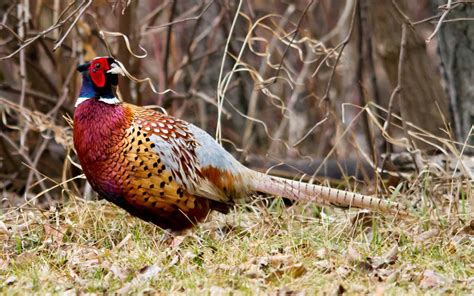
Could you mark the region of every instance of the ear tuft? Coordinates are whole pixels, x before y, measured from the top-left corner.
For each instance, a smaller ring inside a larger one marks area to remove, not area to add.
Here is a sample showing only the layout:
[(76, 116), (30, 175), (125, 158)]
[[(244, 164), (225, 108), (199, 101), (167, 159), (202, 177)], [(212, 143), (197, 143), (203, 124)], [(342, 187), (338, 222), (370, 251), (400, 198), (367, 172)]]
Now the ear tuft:
[(83, 72), (88, 70), (90, 66), (90, 63), (85, 63), (77, 66), (77, 71), (79, 72)]

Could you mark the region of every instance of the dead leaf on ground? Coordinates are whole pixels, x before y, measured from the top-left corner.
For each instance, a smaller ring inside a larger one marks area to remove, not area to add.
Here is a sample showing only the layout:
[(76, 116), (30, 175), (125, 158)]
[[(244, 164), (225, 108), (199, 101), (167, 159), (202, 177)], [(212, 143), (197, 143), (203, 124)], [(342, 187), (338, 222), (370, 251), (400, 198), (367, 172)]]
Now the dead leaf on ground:
[(121, 248), (130, 242), (130, 237), (131, 239), (132, 235), (131, 233), (128, 233), (123, 240), (116, 245), (113, 249), (115, 251), (119, 250)]
[(6, 259), (1, 259), (0, 257), (0, 271), (4, 271), (7, 270), (8, 266), (9, 266), (9, 262), (8, 258)]
[(184, 241), (189, 235), (181, 235), (179, 236), (174, 236), (171, 242), (170, 243), (170, 247), (174, 249), (178, 248)]
[(348, 247), (347, 252), (347, 257), (349, 261), (349, 262), (354, 263), (358, 263), (362, 261), (363, 259), (362, 255), (354, 248), (352, 244), (351, 243)]
[(246, 276), (250, 277), (251, 278), (265, 278), (265, 272), (260, 268), (262, 267), (255, 264), (251, 264), (253, 265), (250, 265), (244, 269), (243, 270)]
[(379, 268), (383, 268), (394, 263), (395, 263), (396, 259), (397, 261), (399, 249), (398, 244), (394, 244), (386, 253), (379, 257), (368, 257), (368, 261), (371, 263), (372, 267), (376, 269)]
[(378, 285), (375, 290), (375, 291), (374, 295), (377, 296), (381, 296), (385, 295), (385, 291), (386, 289), (384, 285)]
[(134, 280), (136, 279), (141, 280), (148, 280), (154, 277), (163, 270), (162, 269), (156, 262), (155, 264), (148, 266), (145, 267), (140, 270), (139, 273)]
[(346, 291), (346, 290), (342, 284), (339, 284), (336, 291), (333, 293), (336, 295), (343, 295)]
[(436, 228), (432, 228), (422, 233), (416, 237), (414, 238), (415, 242), (422, 243), (426, 243), (426, 241), (428, 241), (434, 238), (439, 234), (439, 230)]
[(298, 291), (292, 290), (288, 288), (284, 287), (284, 288), (274, 291), (276, 292), (270, 293), (268, 294), (271, 296), (304, 296), (308, 294), (304, 291)]
[(351, 270), (350, 269), (346, 267), (341, 266), (335, 269), (337, 270), (335, 271), (338, 276), (344, 279), (345, 278), (351, 273)]
[(33, 262), (37, 261), (38, 256), (32, 251), (26, 251), (17, 256), (17, 257), (15, 261), (17, 265), (25, 265), (30, 264)]
[(0, 220), (0, 234), (4, 234), (9, 236), (10, 235), (10, 231), (4, 222)]
[(261, 257), (257, 260), (259, 265), (264, 266), (272, 266), (277, 268), (285, 265), (289, 265), (294, 264), (295, 260), (295, 259), (292, 255), (282, 254), (278, 254), (274, 255), (262, 257)]
[(273, 281), (273, 280), (281, 278), (285, 273), (293, 278), (297, 278), (301, 276), (306, 273), (306, 269), (303, 264), (304, 263), (298, 263), (290, 266), (288, 266), (281, 268), (277, 268), (276, 270), (269, 274), (268, 278), (267, 276), (267, 281)]
[(445, 283), (446, 283), (446, 279), (436, 272), (428, 269), (423, 272), (423, 276), (420, 282), (420, 288), (425, 289), (427, 289), (439, 287)]
[(284, 254), (277, 254), (273, 255), (254, 258), (250, 260), (246, 263), (242, 264), (238, 267), (238, 270), (242, 271), (248, 276), (252, 278), (266, 278), (269, 282), (276, 278), (280, 278), (283, 274), (287, 274), (294, 278), (299, 277), (307, 271), (303, 263), (297, 262), (296, 258), (292, 255)]
[(67, 225), (60, 225), (58, 229), (57, 227), (49, 224), (44, 224), (43, 227), (45, 235), (45, 242), (50, 242), (55, 244), (59, 244), (62, 243), (64, 235), (67, 229)]
[(89, 269), (97, 267), (100, 263), (100, 259), (101, 255), (97, 249), (90, 247), (85, 247), (83, 248), (74, 248), (68, 251), (67, 257), (70, 263), (81, 268)]
[(352, 244), (351, 243), (348, 247), (346, 254), (348, 262), (349, 263), (357, 266), (368, 271), (372, 271), (373, 267), (367, 258), (365, 258), (354, 248)]
[(397, 282), (400, 276), (400, 272), (397, 270), (393, 271), (385, 280), (386, 283), (393, 283)]
[(17, 281), (17, 277), (14, 275), (9, 276), (5, 281), (4, 284), (6, 285), (10, 285), (16, 282)]
[(388, 280), (391, 276), (391, 280), (395, 279), (393, 278), (398, 278), (398, 275), (396, 271), (397, 270), (385, 268), (376, 268), (378, 269), (374, 269), (370, 276), (375, 279), (382, 282), (388, 282)]
[(400, 281), (410, 282), (415, 281), (415, 279), (419, 277), (419, 275), (417, 271), (417, 267), (415, 265), (408, 263), (409, 264), (405, 264), (400, 268), (398, 269), (400, 270), (399, 277)]
[(138, 274), (131, 281), (127, 283), (120, 289), (115, 292), (117, 294), (122, 295), (129, 294), (130, 291), (132, 287), (142, 282), (148, 281), (149, 280), (155, 277), (161, 272), (163, 271), (163, 268), (156, 263), (153, 264), (148, 266), (146, 266), (139, 270)]
[(111, 265), (109, 269), (110, 273), (116, 277), (120, 280), (123, 281), (127, 278), (129, 274), (129, 270), (127, 269), (121, 268), (117, 265), (115, 263)]
[(466, 224), (459, 232), (459, 233), (474, 236), (474, 219), (466, 223)]
[(316, 257), (320, 259), (324, 259), (327, 258), (327, 257), (329, 253), (328, 249), (325, 247), (318, 249), (316, 253)]
[(232, 290), (230, 288), (226, 287), (227, 288), (216, 286), (211, 286), (209, 290), (209, 295), (212, 296), (229, 295), (229, 294), (231, 295), (232, 294)]
[(319, 270), (324, 273), (329, 273), (333, 271), (334, 269), (334, 265), (331, 261), (327, 260), (321, 260), (316, 262), (315, 263), (315, 267)]
[(365, 286), (358, 284), (351, 284), (350, 288), (351, 292), (363, 295), (364, 294), (368, 294), (366, 293), (367, 289)]

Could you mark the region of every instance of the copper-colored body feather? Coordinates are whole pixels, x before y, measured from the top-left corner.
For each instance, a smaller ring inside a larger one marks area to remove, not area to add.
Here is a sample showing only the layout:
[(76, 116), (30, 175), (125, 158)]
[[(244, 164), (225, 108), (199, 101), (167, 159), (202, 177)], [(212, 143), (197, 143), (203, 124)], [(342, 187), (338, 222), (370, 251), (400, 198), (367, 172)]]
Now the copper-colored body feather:
[[(109, 200), (129, 211), (134, 215), (163, 227), (177, 230), (187, 228), (205, 218), (212, 208), (224, 212), (228, 211), (228, 204), (198, 196), (189, 193), (189, 189), (176, 179), (191, 178), (191, 174), (198, 174), (200, 178), (206, 178), (219, 185), (223, 185), (221, 176), (216, 169), (208, 168), (200, 172), (193, 169), (193, 160), (196, 156), (192, 149), (196, 145), (184, 122), (161, 113), (127, 104), (112, 106), (94, 100), (81, 104), (76, 111), (74, 132), (75, 146), (86, 177), (96, 191)], [(165, 141), (175, 141), (175, 149), (186, 149), (180, 159), (182, 171), (174, 172), (172, 167), (168, 167), (156, 151), (157, 145), (156, 141), (151, 141), (155, 136)], [(117, 113), (124, 118), (116, 124), (107, 124), (108, 118), (99, 119), (111, 111)], [(80, 114), (89, 114), (84, 119)], [(123, 111), (115, 112), (116, 108)], [(83, 127), (88, 127), (86, 133)], [(94, 145), (87, 140), (94, 141)], [(185, 145), (180, 147), (177, 143)], [(93, 122), (98, 122), (95, 127)]]
[[(262, 192), (286, 197), (296, 200), (313, 201), (325, 205), (351, 206), (374, 209), (386, 212), (402, 212), (399, 204), (359, 194), (265, 175), (248, 169), (238, 162), (205, 132), (193, 125), (168, 115), (149, 109), (119, 102), (115, 98), (87, 97), (77, 106), (74, 117), (74, 144), (84, 172), (92, 187), (102, 196), (140, 218), (165, 228), (176, 230), (186, 229), (203, 220), (212, 209), (227, 213), (230, 206), (239, 201), (246, 200), (251, 192)], [(86, 72), (84, 79), (89, 79)]]

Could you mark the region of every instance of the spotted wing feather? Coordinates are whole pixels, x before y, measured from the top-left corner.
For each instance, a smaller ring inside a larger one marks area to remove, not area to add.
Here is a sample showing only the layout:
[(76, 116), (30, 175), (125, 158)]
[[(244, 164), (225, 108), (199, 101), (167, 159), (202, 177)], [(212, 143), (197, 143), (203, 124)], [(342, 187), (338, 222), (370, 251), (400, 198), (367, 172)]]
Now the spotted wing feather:
[(238, 162), (214, 140), (211, 136), (201, 129), (189, 123), (167, 115), (147, 109), (141, 109), (136, 111), (138, 115), (133, 124), (148, 136), (153, 144), (153, 150), (159, 157), (177, 183), (188, 193), (221, 202), (232, 203), (237, 199), (245, 197), (249, 189), (242, 187), (245, 182), (237, 182), (244, 174), (247, 169)]
[(245, 184), (241, 182), (235, 182), (242, 175), (238, 172), (245, 169), (206, 133), (200, 129), (186, 122), (150, 109), (141, 108), (131, 105), (124, 105), (132, 110), (133, 118), (125, 137), (120, 146), (123, 152), (120, 161), (120, 168), (126, 172), (123, 180), (125, 203), (119, 205), (141, 218), (152, 222), (163, 227), (176, 229), (185, 228), (205, 218), (211, 209), (227, 212), (229, 205), (233, 204), (235, 200), (248, 195), (246, 188), (235, 188), (235, 184)]

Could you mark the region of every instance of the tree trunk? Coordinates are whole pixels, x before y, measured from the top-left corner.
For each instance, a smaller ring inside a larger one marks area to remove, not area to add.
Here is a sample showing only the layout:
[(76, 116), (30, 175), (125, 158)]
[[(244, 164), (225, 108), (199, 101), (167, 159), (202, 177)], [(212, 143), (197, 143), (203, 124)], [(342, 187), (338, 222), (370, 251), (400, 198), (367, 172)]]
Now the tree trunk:
[[(389, 79), (394, 88), (400, 82), (401, 88), (399, 100), (400, 113), (404, 121), (409, 122), (437, 136), (448, 137), (441, 129), (445, 129), (445, 121), (450, 119), (447, 99), (443, 90), (440, 77), (434, 72), (435, 67), (427, 54), (425, 42), (412, 28), (408, 27), (406, 37), (405, 60), (402, 67), (402, 81), (398, 82), (398, 67), (401, 44), (401, 35), (403, 20), (393, 5), (391, 0), (370, 0), (370, 10), (374, 34), (374, 49), (382, 62)], [(433, 147), (421, 141), (412, 141), (418, 149), (433, 149)], [(406, 11), (406, 0), (399, 0), (398, 5)]]
[[(474, 120), (474, 21), (458, 21), (443, 23), (438, 32), (438, 48), (444, 74), (446, 81), (446, 91), (448, 96), (454, 124), (455, 135), (458, 141), (464, 142), (468, 136)], [(474, 5), (470, 4), (461, 4), (450, 11), (446, 19), (474, 18)], [(430, 0), (436, 10), (439, 5), (444, 5), (448, 1), (442, 0)], [(474, 146), (474, 137), (471, 136), (467, 143)], [(471, 148), (470, 153), (474, 152)]]

